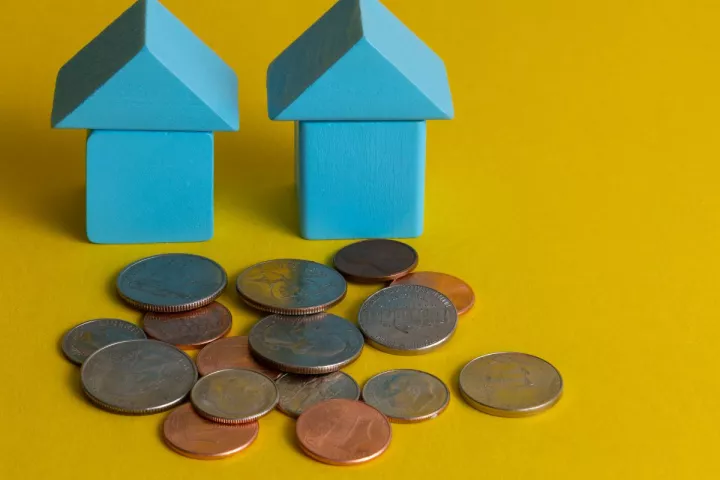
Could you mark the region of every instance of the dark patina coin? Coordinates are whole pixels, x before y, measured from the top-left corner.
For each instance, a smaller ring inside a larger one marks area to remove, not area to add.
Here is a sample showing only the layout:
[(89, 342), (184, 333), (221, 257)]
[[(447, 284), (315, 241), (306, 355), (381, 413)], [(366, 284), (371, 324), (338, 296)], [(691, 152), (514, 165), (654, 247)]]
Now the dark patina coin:
[(367, 240), (351, 244), (338, 251), (334, 258), (334, 267), (352, 281), (363, 283), (380, 283), (390, 281), (408, 274), (418, 265), (418, 253), (408, 245), (398, 241), (383, 239), (375, 239)]

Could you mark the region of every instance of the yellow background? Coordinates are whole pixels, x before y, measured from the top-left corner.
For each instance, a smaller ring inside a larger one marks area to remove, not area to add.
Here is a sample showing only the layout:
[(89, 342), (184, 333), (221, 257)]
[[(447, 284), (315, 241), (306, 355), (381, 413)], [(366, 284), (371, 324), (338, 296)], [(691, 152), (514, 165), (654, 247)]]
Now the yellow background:
[[(267, 64), (332, 4), (331, 0), (163, 0), (169, 7), (239, 73), (241, 88), (241, 132), (217, 134), (216, 236), (202, 244), (103, 246), (89, 244), (84, 237), (84, 132), (50, 130), (49, 121), (55, 75), (60, 66), (130, 5), (128, 0), (4, 1), (0, 10), (0, 299), (2, 306), (2, 386), (0, 390), (0, 478), (166, 478), (179, 479), (362, 478), (637, 479), (720, 478), (716, 451), (720, 445), (719, 275), (720, 267), (719, 118), (720, 4), (714, 0), (474, 0), (470, 1), (386, 0), (386, 4), (447, 62), (456, 109), (456, 120), (429, 124), (426, 234), (408, 242), (420, 252), (420, 269), (444, 271), (465, 278), (477, 292), (477, 307), (461, 319), (456, 335), (445, 348), (425, 356), (403, 358), (368, 349), (347, 371), (361, 382), (383, 369), (407, 367), (432, 371), (452, 386), (453, 401), (441, 418), (419, 425), (394, 425), (391, 449), (378, 460), (361, 467), (328, 467), (304, 457), (293, 444), (293, 421), (276, 411), (262, 419), (260, 437), (250, 449), (224, 462), (200, 462), (176, 455), (163, 445), (158, 434), (164, 415), (129, 417), (108, 414), (89, 405), (78, 388), (78, 371), (58, 351), (59, 337), (75, 323), (102, 316), (139, 321), (140, 316), (115, 297), (112, 283), (121, 267), (140, 257), (163, 252), (189, 252), (210, 256), (227, 269), (231, 282), (246, 265), (265, 259), (291, 256), (327, 262), (344, 241), (303, 241), (297, 234), (296, 205), (293, 196), (292, 125), (267, 120), (264, 83)], [(551, 412), (529, 419), (498, 419), (471, 409), (457, 396), (457, 371), (473, 357), (500, 349), (534, 353), (554, 363), (565, 377), (565, 396)], [(260, 315), (243, 307), (231, 286), (220, 300), (234, 312), (233, 334), (245, 333)], [(354, 320), (362, 300), (376, 288), (352, 286), (347, 299), (332, 311)]]

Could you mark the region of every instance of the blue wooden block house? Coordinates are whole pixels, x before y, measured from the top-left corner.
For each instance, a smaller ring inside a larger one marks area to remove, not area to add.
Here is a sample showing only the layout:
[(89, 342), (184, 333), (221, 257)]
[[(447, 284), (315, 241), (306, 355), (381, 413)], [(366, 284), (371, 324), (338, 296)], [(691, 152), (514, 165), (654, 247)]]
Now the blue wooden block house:
[(157, 0), (140, 0), (134, 4), (62, 67), (58, 74), (51, 121), (53, 128), (88, 128), (86, 157), (87, 205), (87, 233), (90, 241), (98, 243), (143, 243), (197, 241), (207, 240), (213, 236), (213, 195), (214, 131), (230, 131), (239, 129), (238, 82), (234, 71)]
[(447, 75), (443, 61), (383, 5), (377, 0), (340, 0), (272, 62), (267, 71), (268, 112), (272, 120), (291, 120), (296, 122), (296, 177), (300, 215), (301, 234), (308, 239), (374, 238), (385, 237), (417, 237), (423, 230), (426, 136), (426, 119), (451, 119), (454, 113)]

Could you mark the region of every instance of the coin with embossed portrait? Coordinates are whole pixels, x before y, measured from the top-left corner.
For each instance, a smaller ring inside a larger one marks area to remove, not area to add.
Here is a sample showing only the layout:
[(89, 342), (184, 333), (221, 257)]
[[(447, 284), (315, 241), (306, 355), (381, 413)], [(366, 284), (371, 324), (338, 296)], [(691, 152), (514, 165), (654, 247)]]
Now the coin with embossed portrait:
[(306, 409), (322, 401), (335, 398), (341, 398), (353, 400), (358, 400), (360, 395), (360, 388), (353, 378), (343, 372), (336, 372), (324, 375), (307, 375), (285, 374), (275, 382), (280, 395), (278, 409), (292, 417), (297, 417)]
[(253, 308), (268, 312), (289, 315), (306, 315), (324, 311), (340, 302), (346, 295), (347, 285), (345, 279), (334, 269), (312, 261), (291, 259), (279, 259), (259, 263), (244, 270), (237, 278), (236, 287), (242, 299)]
[(224, 336), (229, 332), (232, 325), (232, 315), (226, 307), (219, 303), (214, 302), (206, 306), (186, 312), (168, 313), (147, 312), (143, 319), (143, 328), (149, 337), (172, 344), (184, 349), (197, 348), (214, 341)]
[(426, 353), (435, 349), (449, 340), (456, 328), (458, 315), (456, 308), (446, 296), (433, 289), (418, 285), (399, 285), (387, 287), (370, 296), (363, 304), (358, 315), (358, 324), (369, 343), (379, 350), (400, 355), (413, 355)]
[(198, 377), (194, 362), (184, 352), (169, 344), (154, 340), (129, 340), (111, 344), (96, 351), (83, 364), (81, 371), (81, 380), (83, 389), (91, 401), (101, 407), (114, 412), (130, 414), (151, 414), (166, 410), (180, 403), (190, 391)]
[(469, 362), (462, 370), (459, 377), (460, 391), (467, 402), (480, 411), (493, 415), (507, 417), (522, 417), (540, 413), (554, 406), (560, 399), (563, 389), (563, 382), (560, 374), (554, 366), (541, 358), (528, 354), (513, 352), (503, 352), (484, 355)]
[(234, 368), (247, 369), (257, 371), (264, 374), (274, 380), (283, 375), (279, 371), (258, 363), (250, 353), (247, 336), (234, 336), (236, 337), (223, 338), (203, 347), (196, 357), (196, 362), (198, 369), (200, 375), (204, 376), (219, 370)]
[(362, 390), (362, 398), (368, 404), (376, 408), (394, 422), (401, 423), (413, 423), (434, 418), (444, 411), (449, 402), (450, 394), (446, 385), (438, 378), (428, 373), (416, 370), (404, 369), (398, 369), (380, 373), (367, 381)]
[(307, 316), (295, 316), (273, 315), (264, 318), (255, 324), (249, 333), (249, 344), (252, 354), (262, 362), (284, 372), (303, 374), (322, 374), (336, 371), (358, 358), (362, 350), (364, 342), (363, 337), (357, 327), (347, 320), (332, 314), (323, 313)]
[(81, 364), (95, 351), (107, 345), (121, 341), (147, 338), (143, 330), (134, 324), (120, 319), (95, 319), (80, 324), (74, 327), (65, 334), (62, 341), (62, 349), (67, 358), (74, 363)]
[(390, 281), (406, 275), (414, 269), (418, 262), (418, 254), (411, 246), (398, 241), (386, 239), (372, 239), (358, 242), (348, 245), (337, 252), (333, 261), (335, 268), (350, 280), (360, 283), (380, 283)]
[(228, 369), (215, 372), (202, 377), (193, 388), (190, 395), (191, 402), (198, 413), (205, 418), (219, 423), (234, 424), (246, 423), (254, 421), (270, 412), (276, 405), (278, 401), (278, 391), (273, 381), (261, 373), (244, 369)]
[(464, 281), (454, 276), (443, 273), (435, 272), (414, 272), (393, 281), (392, 285), (408, 284), (423, 285), (435, 289), (450, 299), (458, 310), (458, 315), (462, 315), (471, 309), (475, 302), (475, 296), (471, 287)]

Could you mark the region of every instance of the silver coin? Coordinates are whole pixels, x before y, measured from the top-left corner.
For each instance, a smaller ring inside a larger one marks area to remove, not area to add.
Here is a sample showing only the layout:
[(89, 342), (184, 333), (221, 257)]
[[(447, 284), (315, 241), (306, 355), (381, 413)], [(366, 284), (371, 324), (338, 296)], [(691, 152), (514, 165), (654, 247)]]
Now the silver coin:
[(62, 342), (62, 349), (67, 358), (74, 363), (81, 364), (95, 351), (107, 345), (121, 341), (147, 338), (143, 330), (139, 327), (129, 322), (118, 319), (96, 319), (79, 324), (68, 331), (64, 336)]
[(481, 356), (469, 362), (460, 373), (459, 382), (461, 393), (467, 402), (480, 411), (493, 415), (507, 417), (520, 417), (532, 415), (547, 410), (557, 403), (562, 395), (563, 383), (560, 373), (548, 362), (535, 356), (516, 352), (502, 352)]
[(458, 315), (455, 307), (446, 296), (433, 289), (418, 285), (398, 285), (385, 288), (369, 297), (363, 304), (358, 315), (358, 325), (370, 344), (385, 352), (402, 355), (422, 354), (433, 350), (449, 340), (456, 328)]
[(192, 404), (200, 415), (210, 420), (220, 423), (235, 424), (252, 422), (268, 413), (276, 406), (279, 396), (274, 382), (268, 377), (258, 372), (244, 369), (225, 369), (207, 375), (201, 378), (193, 388), (190, 396)]
[(191, 389), (197, 379), (197, 372), (194, 362), (182, 351), (171, 345), (153, 340), (130, 340), (111, 344), (96, 351), (82, 364), (81, 375), (82, 387), (90, 400), (105, 409), (119, 413), (134, 414), (150, 414), (167, 410), (181, 402)]
[(275, 381), (280, 395), (278, 409), (292, 417), (297, 417), (307, 408), (322, 401), (335, 398), (342, 398), (352, 400), (358, 400), (360, 396), (360, 388), (353, 378), (343, 372), (340, 371), (324, 375), (306, 375), (286, 374)]
[(260, 320), (251, 330), (249, 336), (249, 344), (251, 352), (258, 359), (281, 371), (302, 374), (320, 374), (334, 372), (358, 358), (362, 350), (364, 342), (362, 334), (352, 323), (345, 319), (332, 314), (323, 313), (307, 316), (294, 316), (272, 315)]
[(446, 385), (438, 378), (428, 373), (416, 370), (400, 369), (383, 372), (369, 379), (364, 386), (362, 392), (363, 401), (376, 408), (394, 422), (401, 423), (413, 423), (434, 418), (444, 411), (449, 402), (450, 394)]
[(120, 297), (133, 306), (145, 311), (162, 312), (179, 312), (192, 310), (209, 304), (221, 295), (227, 284), (227, 274), (221, 266), (208, 258), (189, 254), (163, 254), (142, 259), (126, 267), (119, 275), (117, 281), (117, 289)]

